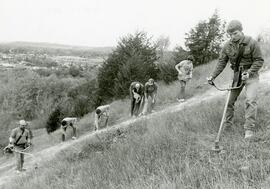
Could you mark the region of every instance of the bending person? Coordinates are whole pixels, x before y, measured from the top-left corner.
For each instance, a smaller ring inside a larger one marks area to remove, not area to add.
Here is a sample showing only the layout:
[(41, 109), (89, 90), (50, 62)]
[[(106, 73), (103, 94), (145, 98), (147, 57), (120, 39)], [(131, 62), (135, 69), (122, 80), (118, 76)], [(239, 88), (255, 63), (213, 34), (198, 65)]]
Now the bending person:
[(130, 90), (131, 106), (131, 116), (137, 116), (141, 113), (142, 109), (144, 94), (144, 85), (139, 82), (132, 82), (129, 89)]
[(62, 137), (62, 141), (65, 141), (66, 135), (67, 126), (68, 128), (69, 126), (72, 127), (73, 131), (73, 135), (72, 139), (75, 140), (73, 139), (77, 139), (77, 118), (75, 117), (68, 117), (64, 118), (61, 122)]
[(145, 84), (145, 103), (143, 112), (144, 116), (145, 114), (153, 112), (153, 109), (156, 102), (157, 89), (158, 87), (156, 83), (155, 84), (154, 79), (150, 78)]
[(110, 105), (105, 105), (101, 106), (100, 105), (97, 109), (96, 107), (95, 116), (95, 130), (99, 130), (100, 123), (104, 121), (105, 121), (105, 122), (104, 126), (107, 127), (108, 123), (109, 115)]

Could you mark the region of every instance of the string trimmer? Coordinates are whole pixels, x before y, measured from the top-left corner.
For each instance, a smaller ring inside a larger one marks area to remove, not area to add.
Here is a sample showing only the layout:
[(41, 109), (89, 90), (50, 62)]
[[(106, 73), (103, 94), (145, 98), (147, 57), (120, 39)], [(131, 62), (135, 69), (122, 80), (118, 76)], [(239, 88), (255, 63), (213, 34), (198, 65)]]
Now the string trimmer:
[(36, 157), (32, 154), (24, 151), (28, 150), (31, 146), (32, 145), (30, 145), (24, 149), (22, 150), (18, 150), (14, 147), (9, 145), (4, 148), (4, 153), (12, 153), (14, 152), (22, 154), (27, 155), (33, 158), (35, 162), (34, 164), (34, 168), (37, 169), (38, 167), (38, 165), (36, 161)]
[(223, 129), (223, 127), (225, 119), (225, 115), (228, 107), (228, 103), (231, 95), (231, 92), (232, 90), (241, 88), (243, 85), (243, 83), (238, 84), (239, 86), (232, 87), (228, 88), (221, 88), (217, 87), (213, 81), (208, 81), (208, 83), (216, 88), (217, 90), (222, 91), (229, 91), (227, 97), (223, 113), (221, 121), (217, 135), (215, 140), (214, 145), (212, 148), (212, 151), (220, 153), (223, 149), (223, 147), (219, 145), (220, 139)]

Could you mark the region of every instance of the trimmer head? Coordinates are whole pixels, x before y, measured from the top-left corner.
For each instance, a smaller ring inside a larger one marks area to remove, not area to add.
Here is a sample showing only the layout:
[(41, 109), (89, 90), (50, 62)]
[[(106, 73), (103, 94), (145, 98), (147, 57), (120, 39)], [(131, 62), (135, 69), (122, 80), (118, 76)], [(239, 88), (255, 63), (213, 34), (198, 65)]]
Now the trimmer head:
[(222, 146), (220, 146), (218, 141), (215, 141), (215, 143), (211, 150), (214, 152), (219, 153), (224, 151)]

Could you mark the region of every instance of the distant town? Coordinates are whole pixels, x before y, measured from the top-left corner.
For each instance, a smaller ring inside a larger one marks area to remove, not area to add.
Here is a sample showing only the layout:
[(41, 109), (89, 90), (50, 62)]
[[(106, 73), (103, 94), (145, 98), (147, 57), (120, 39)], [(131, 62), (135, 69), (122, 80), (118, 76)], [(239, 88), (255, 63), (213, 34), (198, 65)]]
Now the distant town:
[(82, 68), (82, 69), (91, 67), (95, 68), (101, 65), (101, 64), (107, 57), (110, 51), (106, 52), (107, 51), (98, 51), (94, 49), (65, 48), (61, 46), (59, 48), (51, 47), (44, 47), (36, 45), (34, 46), (29, 46), (29, 44), (20, 43), (20, 45), (13, 45), (7, 44), (9, 45), (1, 44), (0, 47), (0, 68), (3, 69), (18, 68), (41, 69), (59, 69), (59, 67), (63, 68), (64, 67), (68, 68), (72, 66)]

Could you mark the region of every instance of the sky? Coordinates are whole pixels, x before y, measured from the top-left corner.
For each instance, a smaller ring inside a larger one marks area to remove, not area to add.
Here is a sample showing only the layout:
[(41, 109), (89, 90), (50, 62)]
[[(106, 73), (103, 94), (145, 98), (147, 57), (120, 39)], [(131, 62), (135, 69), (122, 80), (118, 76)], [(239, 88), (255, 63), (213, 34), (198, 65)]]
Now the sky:
[(170, 47), (171, 49), (178, 45), (184, 46), (185, 37), (185, 33), (187, 33), (202, 20), (207, 20), (214, 12), (217, 9), (221, 18), (227, 22), (233, 19), (237, 19), (242, 22), (245, 34), (250, 36), (255, 37), (263, 30), (270, 28), (270, 0), (227, 0), (223, 1), (213, 0), (116, 0), (0, 0), (0, 42), (24, 41), (37, 42), (46, 42), (73, 45), (96, 47), (111, 46), (116, 46), (120, 38), (130, 33), (132, 34), (138, 31), (144, 31), (155, 40), (161, 36), (168, 36), (171, 42)]

